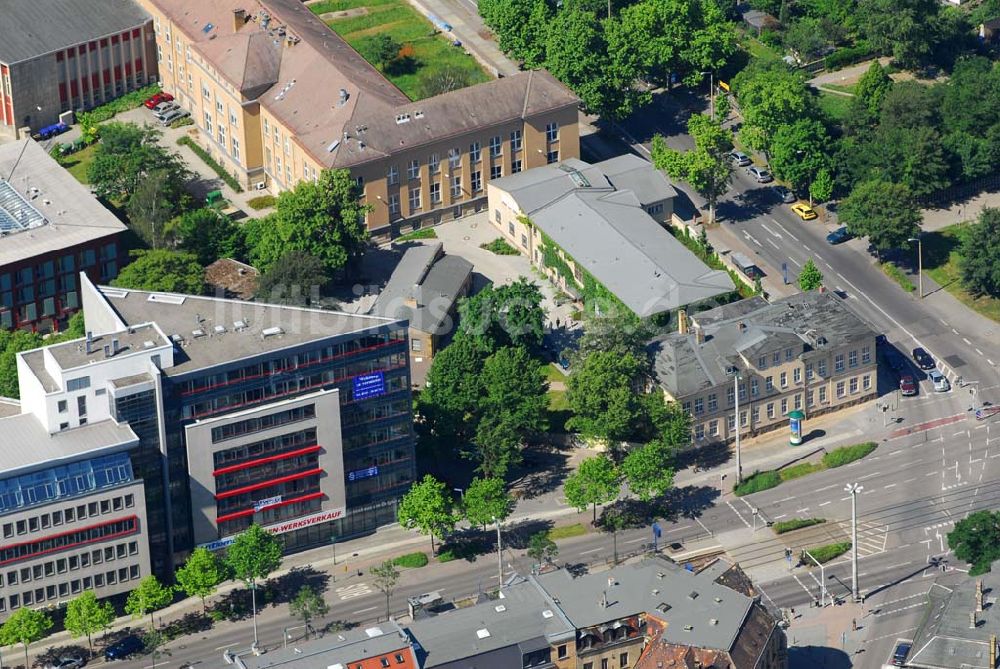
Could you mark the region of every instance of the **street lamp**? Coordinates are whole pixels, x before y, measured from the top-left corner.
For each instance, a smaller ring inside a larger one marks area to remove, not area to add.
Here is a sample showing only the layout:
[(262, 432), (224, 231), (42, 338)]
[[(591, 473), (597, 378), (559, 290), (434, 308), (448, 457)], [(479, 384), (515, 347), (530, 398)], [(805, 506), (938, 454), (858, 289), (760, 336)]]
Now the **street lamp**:
[(857, 496), (863, 489), (862, 485), (855, 483), (850, 483), (845, 486), (844, 490), (851, 495), (852, 505), (852, 597), (855, 602), (860, 600), (859, 594), (858, 577), (858, 554), (857, 531), (857, 509), (856, 504), (857, 500)]
[(713, 120), (715, 119), (714, 102), (714, 72), (710, 71), (703, 71), (699, 73), (702, 75), (708, 74), (710, 77), (710, 115)]
[(918, 236), (917, 238), (909, 238), (907, 242), (916, 242), (918, 246), (918, 272), (919, 294), (921, 301), (924, 297), (924, 293), (922, 279), (923, 279), (922, 270), (922, 244), (921, 240)]
[(503, 579), (502, 551), (501, 536), (501, 524), (499, 519), (494, 515), (491, 520), (496, 524), (497, 538), (498, 566), (498, 589), (502, 587)]
[(820, 606), (823, 607), (826, 605), (827, 591), (824, 565), (817, 560), (813, 556), (808, 550), (803, 550), (803, 553), (815, 562), (819, 566), (821, 571), (820, 598)]
[(739, 407), (739, 383), (741, 379), (738, 372), (734, 376), (734, 387), (735, 409), (734, 421), (735, 427), (736, 480), (736, 485), (739, 485), (742, 481), (741, 451), (740, 438), (741, 425)]

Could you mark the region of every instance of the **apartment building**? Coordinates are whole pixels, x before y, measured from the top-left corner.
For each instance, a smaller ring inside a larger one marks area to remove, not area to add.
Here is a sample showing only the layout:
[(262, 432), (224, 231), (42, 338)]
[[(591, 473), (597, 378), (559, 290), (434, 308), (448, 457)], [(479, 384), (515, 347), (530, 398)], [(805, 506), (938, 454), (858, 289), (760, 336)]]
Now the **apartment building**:
[(668, 400), (677, 401), (692, 415), (695, 444), (727, 441), (736, 437), (736, 395), (738, 387), (740, 434), (753, 435), (787, 425), (787, 413), (800, 410), (808, 417), (836, 410), (877, 397), (876, 333), (850, 309), (846, 302), (833, 294), (811, 292), (785, 298), (769, 303), (760, 296), (711, 309), (682, 320), (681, 331), (656, 338), (650, 345), (655, 377)]
[(374, 236), (388, 236), (483, 209), (490, 180), (579, 155), (577, 120), (578, 98), (545, 71), (526, 72), (418, 101), (411, 101), (298, 0), (138, 0), (153, 17), (161, 83), (191, 113), (200, 131), (198, 141), (246, 187), (277, 192), (293, 188), (300, 180), (316, 179), (322, 169), (347, 168), (363, 187), (366, 201), (374, 207), (366, 222)]
[[(488, 185), (490, 220), (500, 234), (563, 291), (582, 301), (593, 301), (607, 292), (639, 317), (648, 317), (731, 293), (735, 287), (725, 271), (712, 270), (663, 228), (671, 216), (676, 192), (666, 177), (638, 156), (622, 156), (591, 165), (575, 158), (496, 180)], [(598, 304), (597, 310), (609, 308), (608, 304)]]
[(317, 667), (348, 669), (421, 669), (412, 641), (396, 622), (391, 619), (380, 624), (362, 629), (345, 630), (302, 644), (293, 644), (281, 649), (268, 652), (266, 656), (256, 655), (250, 652), (233, 656), (233, 662), (238, 669), (310, 669)]
[(155, 46), (150, 17), (133, 0), (74, 0), (71, 10), (63, 0), (6, 0), (0, 10), (0, 135), (24, 137), (23, 128), (33, 131), (57, 122), (63, 112), (90, 109), (156, 80)]
[(121, 242), (126, 226), (94, 198), (91, 193), (30, 138), (0, 146), (0, 200), (0, 328), (32, 330), (44, 333), (62, 329), (68, 318), (80, 308), (78, 272), (85, 272), (92, 281), (109, 282), (129, 260)]

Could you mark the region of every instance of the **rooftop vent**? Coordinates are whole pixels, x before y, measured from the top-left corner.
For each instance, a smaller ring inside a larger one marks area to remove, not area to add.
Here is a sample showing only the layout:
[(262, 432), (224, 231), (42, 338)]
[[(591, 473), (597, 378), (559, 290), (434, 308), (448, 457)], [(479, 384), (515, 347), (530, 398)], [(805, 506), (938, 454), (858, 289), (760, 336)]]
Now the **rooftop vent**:
[(477, 629), (476, 634), (479, 639), (485, 639), (490, 637), (491, 635), (487, 628), (482, 628), (478, 630)]
[(370, 638), (374, 638), (384, 635), (383, 630), (379, 627), (376, 626), (365, 629), (366, 635)]
[(424, 117), (424, 113), (422, 110), (418, 110), (414, 112), (414, 117), (418, 119), (419, 119)]
[(192, 336), (197, 339), (206, 336), (206, 332), (202, 329), (199, 328), (192, 331)]
[(669, 611), (672, 607), (668, 604), (664, 602), (659, 603), (655, 609), (661, 613), (665, 613)]
[(182, 335), (176, 334), (172, 334), (171, 336), (170, 334), (170, 339), (173, 343), (178, 344), (183, 343), (184, 339)]
[(284, 330), (280, 327), (276, 326), (272, 326), (274, 327), (269, 327), (262, 330), (262, 336), (266, 338), (267, 337), (275, 336), (284, 334)]
[(665, 577), (665, 573), (663, 572), (658, 572), (657, 574), (657, 578), (659, 579), (663, 579)]
[(339, 95), (338, 106), (344, 106), (347, 102), (349, 98), (348, 92), (344, 87), (339, 90)]
[(173, 305), (182, 305), (185, 301), (185, 296), (156, 293), (151, 293), (147, 298), (148, 302), (172, 304)]
[(155, 343), (151, 340), (146, 340), (143, 342), (143, 346), (145, 349), (149, 349), (155, 347)]
[(217, 334), (222, 334), (226, 332), (227, 331), (225, 326), (221, 325), (215, 325), (213, 329), (214, 333)]
[(240, 331), (246, 329), (248, 325), (247, 321), (241, 319), (234, 321), (233, 326), (235, 330)]
[(693, 592), (689, 593), (688, 598), (692, 600), (692, 601), (697, 599), (699, 597), (699, 593), (696, 591), (691, 591)]
[(686, 631), (691, 631), (693, 630), (693, 626), (689, 624), (685, 625), (684, 625), (683, 629)]
[(553, 617), (554, 615), (552, 611), (548, 609), (546, 609), (542, 611), (542, 617), (545, 619), (549, 619)]
[(709, 620), (709, 624), (713, 626), (718, 624), (718, 619), (712, 618)]
[(653, 589), (651, 593), (654, 596), (658, 595), (660, 591), (659, 591), (658, 587), (657, 589)]
[(326, 149), (328, 153), (331, 153), (336, 150), (339, 146), (341, 140), (337, 139), (332, 142)]
[(409, 122), (411, 118), (409, 113), (405, 113), (396, 115), (396, 123), (401, 124)]
[(495, 611), (499, 613), (505, 612), (507, 610), (506, 609), (505, 605), (501, 604), (496, 606), (495, 607)]
[(722, 598), (718, 597), (715, 597), (714, 600), (717, 604), (721, 604), (723, 602)]

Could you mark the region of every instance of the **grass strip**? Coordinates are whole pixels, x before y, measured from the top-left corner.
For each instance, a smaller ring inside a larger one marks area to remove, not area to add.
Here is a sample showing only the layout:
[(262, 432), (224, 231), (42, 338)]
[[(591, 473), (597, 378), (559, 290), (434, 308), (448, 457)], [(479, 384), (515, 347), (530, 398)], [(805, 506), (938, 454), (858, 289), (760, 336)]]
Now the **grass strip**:
[(877, 443), (873, 442), (867, 442), (839, 448), (827, 453), (823, 455), (822, 460), (823, 468), (833, 468), (840, 467), (865, 457), (877, 448)]
[(822, 470), (840, 467), (865, 457), (877, 448), (877, 442), (865, 442), (858, 444), (838, 448), (824, 454), (819, 463), (803, 462), (776, 470), (756, 471), (742, 482), (734, 487), (734, 494), (741, 496), (747, 495), (777, 487), (782, 482), (802, 477)]
[(904, 290), (912, 293), (917, 289), (904, 272), (894, 263), (888, 262), (878, 263), (883, 273), (894, 281)]
[(587, 533), (587, 529), (582, 523), (576, 523), (574, 524), (555, 527), (549, 530), (547, 534), (549, 539), (555, 541), (561, 539), (569, 538), (583, 535)]
[(426, 566), (430, 560), (424, 552), (414, 552), (399, 556), (393, 559), (393, 564), (406, 568), (418, 568)]
[(518, 255), (520, 253), (504, 239), (499, 237), (494, 240), (480, 245), (480, 248), (491, 252), (497, 255), (508, 256)]
[(422, 228), (399, 236), (393, 241), (401, 242), (425, 239), (433, 239), (437, 238), (436, 231), (432, 228)]
[[(819, 563), (824, 564), (836, 558), (850, 550), (852, 546), (851, 542), (842, 542), (819, 546), (814, 548), (808, 549), (808, 553)], [(806, 560), (809, 565), (811, 563), (807, 556)]]
[(243, 192), (243, 188), (235, 178), (225, 170), (225, 168), (214, 159), (200, 146), (190, 138), (186, 136), (183, 136), (176, 141), (180, 145), (186, 146), (191, 150), (207, 165), (218, 175), (220, 179), (236, 192)]
[(785, 521), (779, 521), (772, 524), (771, 529), (778, 535), (800, 529), (825, 523), (827, 519), (821, 518), (796, 518)]

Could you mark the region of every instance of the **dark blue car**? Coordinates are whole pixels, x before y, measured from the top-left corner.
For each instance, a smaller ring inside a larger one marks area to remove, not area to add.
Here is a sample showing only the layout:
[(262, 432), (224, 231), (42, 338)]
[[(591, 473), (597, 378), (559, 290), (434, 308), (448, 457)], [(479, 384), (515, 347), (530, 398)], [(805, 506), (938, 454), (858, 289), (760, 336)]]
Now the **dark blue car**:
[(61, 123), (56, 123), (42, 128), (38, 133), (41, 139), (49, 139), (70, 130), (68, 125)]
[(144, 645), (143, 641), (137, 636), (131, 635), (123, 638), (107, 647), (105, 651), (105, 659), (108, 661), (127, 658), (126, 657), (143, 649)]
[(842, 226), (829, 233), (826, 237), (827, 242), (833, 245), (839, 244), (848, 240), (852, 237), (845, 226)]

